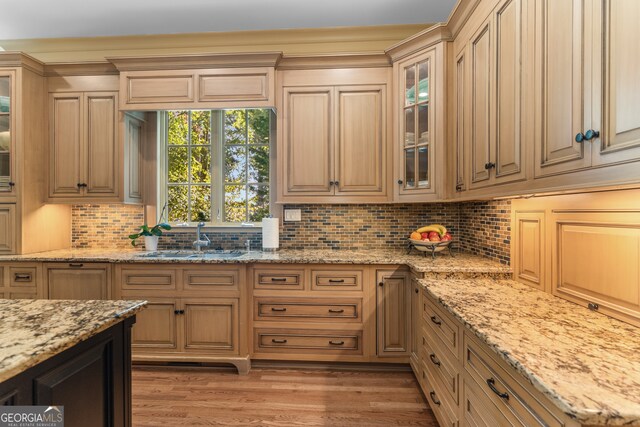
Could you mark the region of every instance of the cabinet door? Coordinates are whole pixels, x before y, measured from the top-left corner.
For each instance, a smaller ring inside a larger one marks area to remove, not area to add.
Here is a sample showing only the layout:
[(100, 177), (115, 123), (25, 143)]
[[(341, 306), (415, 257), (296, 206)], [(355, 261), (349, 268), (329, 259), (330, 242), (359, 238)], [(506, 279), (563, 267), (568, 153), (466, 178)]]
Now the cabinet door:
[(143, 147), (144, 121), (126, 113), (124, 122), (125, 144), (125, 170), (124, 183), (125, 199), (132, 201), (142, 201), (143, 183), (143, 157), (142, 153)]
[(352, 86), (336, 88), (337, 120), (336, 173), (335, 177), (336, 195), (384, 195), (386, 191), (385, 179), (386, 173), (385, 137), (386, 131), (385, 103), (386, 95), (384, 86)]
[(591, 71), (585, 67), (585, 58), (590, 56), (586, 41), (587, 34), (592, 32), (588, 7), (589, 1), (581, 0), (541, 0), (536, 2), (539, 26), (537, 40), (542, 50), (540, 60), (541, 74), (537, 79), (538, 104), (541, 111), (535, 127), (541, 134), (535, 137), (536, 145), (536, 154), (535, 176), (541, 176), (562, 173), (589, 167), (591, 163), (591, 148), (589, 142), (578, 143), (575, 135), (586, 131), (591, 103), (591, 98), (585, 98), (590, 92), (589, 88), (591, 84), (587, 72)]
[(84, 115), (86, 142), (83, 184), (86, 184), (86, 196), (117, 196), (119, 168), (118, 133), (117, 128), (118, 124), (117, 113), (117, 95), (113, 93), (90, 93), (84, 95), (85, 110)]
[(13, 254), (16, 250), (16, 246), (17, 232), (16, 228), (15, 205), (11, 204), (0, 205), (0, 254)]
[(62, 263), (61, 265), (53, 264), (46, 265), (46, 272), (48, 295), (49, 299), (103, 300), (110, 298), (111, 277), (109, 264), (88, 264)]
[[(167, 350), (177, 350), (178, 346), (177, 325), (177, 317), (179, 314), (178, 305), (175, 299), (169, 298), (149, 298), (147, 307), (136, 315), (136, 322), (132, 330), (132, 347), (145, 351), (152, 349)], [(128, 297), (139, 299), (138, 297)]]
[[(597, 69), (605, 72), (600, 79), (602, 83), (602, 122), (601, 137), (592, 141), (594, 146), (593, 163), (598, 164), (632, 161), (640, 159), (640, 80), (637, 75), (640, 68), (640, 44), (635, 41), (640, 40), (640, 4), (637, 0), (595, 0), (594, 16), (598, 19), (598, 14), (603, 13), (601, 18), (604, 45), (600, 48), (598, 37), (594, 41), (594, 48), (603, 53), (603, 65)], [(594, 120), (594, 128), (598, 121)]]
[(333, 151), (334, 142), (332, 109), (333, 87), (316, 87), (314, 88), (284, 88), (284, 104), (283, 108), (284, 122), (284, 149), (282, 167), (281, 171), (284, 182), (283, 192), (285, 196), (300, 195), (316, 196), (321, 195), (332, 195), (334, 191), (333, 182), (334, 178)]
[(83, 93), (50, 94), (50, 144), (49, 197), (60, 197), (79, 196), (82, 192), (82, 160), (84, 155), (83, 138)]
[(377, 353), (379, 357), (390, 356), (408, 356), (410, 349), (410, 287), (406, 275), (399, 271), (377, 271), (377, 334)]
[(422, 293), (420, 285), (418, 283), (416, 278), (412, 278), (411, 283), (411, 362), (418, 368), (420, 359), (419, 354), (421, 335), (421, 318), (422, 310), (421, 301)]
[(238, 299), (202, 299), (182, 299), (182, 304), (184, 312), (184, 350), (189, 351), (203, 351), (227, 354), (237, 354), (239, 333)]
[(0, 70), (0, 197), (14, 195), (15, 155), (15, 132), (14, 130), (16, 121), (15, 117), (14, 108), (15, 89), (14, 85), (15, 73), (11, 71)]

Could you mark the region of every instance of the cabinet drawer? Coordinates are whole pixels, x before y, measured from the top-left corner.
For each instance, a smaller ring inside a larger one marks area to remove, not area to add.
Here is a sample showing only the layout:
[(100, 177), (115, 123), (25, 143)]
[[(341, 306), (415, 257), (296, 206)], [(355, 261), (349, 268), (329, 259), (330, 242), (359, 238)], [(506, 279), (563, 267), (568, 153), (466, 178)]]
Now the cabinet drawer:
[(459, 382), (460, 372), (456, 367), (457, 360), (451, 359), (447, 352), (442, 349), (442, 344), (438, 345), (436, 341), (440, 339), (432, 335), (430, 336), (427, 329), (423, 327), (421, 339), (421, 358), (424, 362), (430, 372), (432, 377), (437, 378), (442, 384), (444, 389), (455, 404), (459, 404)]
[(199, 75), (199, 101), (203, 102), (214, 101), (222, 102), (225, 101), (265, 101), (269, 99), (269, 80), (271, 76), (268, 69), (260, 68), (254, 69), (244, 69), (222, 70), (211, 71)]
[(5, 294), (5, 298), (12, 299), (36, 299), (38, 295), (34, 292), (8, 292)]
[(185, 290), (238, 290), (239, 284), (239, 270), (222, 270), (200, 269), (188, 269), (183, 272), (183, 285)]
[(194, 78), (193, 73), (166, 73), (165, 75), (146, 73), (139, 75), (134, 75), (127, 73), (123, 73), (123, 77), (125, 81), (126, 104), (174, 102), (190, 102), (194, 101)]
[(341, 331), (319, 330), (266, 330), (256, 329), (254, 339), (255, 351), (263, 353), (325, 353), (348, 354), (362, 354), (362, 331)]
[(121, 286), (122, 290), (176, 290), (176, 271), (172, 269), (171, 270), (149, 269), (123, 269), (121, 273)]
[(422, 312), (423, 321), (427, 324), (429, 329), (434, 332), (436, 336), (442, 340), (445, 348), (455, 359), (459, 359), (459, 345), (460, 329), (458, 323), (453, 320), (439, 309), (435, 305), (427, 295), (422, 300), (423, 305)]
[(254, 289), (288, 290), (304, 290), (304, 269), (256, 269), (254, 275)]
[(254, 310), (254, 320), (267, 320), (290, 321), (311, 320), (325, 322), (362, 322), (361, 313), (362, 299), (299, 299), (289, 298), (285, 299), (271, 298), (256, 298)]
[(459, 425), (457, 406), (452, 403), (440, 384), (435, 379), (427, 367), (425, 360), (420, 362), (422, 373), (422, 387), (428, 402), (434, 413), (438, 422), (441, 427), (458, 427)]
[(502, 369), (475, 341), (465, 334), (465, 353), (464, 366), (467, 374), (504, 416), (515, 419), (520, 424), (528, 427), (533, 426), (560, 426), (565, 425), (550, 412), (531, 394), (512, 377), (508, 372)]
[(465, 421), (465, 425), (477, 427), (484, 427), (507, 426), (513, 425), (496, 407), (480, 389), (478, 385), (472, 379), (465, 379), (463, 392), (464, 398), (464, 412), (463, 416)]
[(362, 291), (362, 278), (363, 272), (360, 270), (345, 270), (341, 271), (321, 270), (311, 270), (311, 286), (312, 290), (323, 291), (323, 290), (330, 291)]
[(11, 287), (16, 287), (35, 288), (37, 285), (36, 273), (37, 271), (36, 267), (9, 267), (9, 283)]

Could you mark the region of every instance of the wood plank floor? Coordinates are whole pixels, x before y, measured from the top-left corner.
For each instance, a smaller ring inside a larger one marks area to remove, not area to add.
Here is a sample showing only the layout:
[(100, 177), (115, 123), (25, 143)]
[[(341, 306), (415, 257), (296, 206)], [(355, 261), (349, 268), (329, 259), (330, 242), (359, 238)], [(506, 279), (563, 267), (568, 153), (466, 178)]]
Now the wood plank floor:
[(233, 371), (204, 368), (148, 367), (133, 367), (133, 426), (191, 426), (208, 425), (241, 426), (418, 426), (438, 427), (437, 422), (419, 390), (416, 380), (410, 372), (383, 372), (265, 369), (252, 369), (248, 376), (239, 376)]

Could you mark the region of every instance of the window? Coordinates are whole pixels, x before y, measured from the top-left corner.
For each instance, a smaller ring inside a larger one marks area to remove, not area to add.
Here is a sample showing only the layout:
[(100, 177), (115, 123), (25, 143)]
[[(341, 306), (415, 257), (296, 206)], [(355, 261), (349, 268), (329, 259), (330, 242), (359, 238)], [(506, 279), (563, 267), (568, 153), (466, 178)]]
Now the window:
[(274, 112), (268, 109), (229, 109), (231, 110), (169, 111), (164, 113), (165, 135), (165, 149), (160, 151), (165, 155), (164, 185), (161, 197), (167, 202), (169, 223), (187, 224), (203, 221), (212, 225), (235, 225), (259, 222), (270, 213), (270, 145)]

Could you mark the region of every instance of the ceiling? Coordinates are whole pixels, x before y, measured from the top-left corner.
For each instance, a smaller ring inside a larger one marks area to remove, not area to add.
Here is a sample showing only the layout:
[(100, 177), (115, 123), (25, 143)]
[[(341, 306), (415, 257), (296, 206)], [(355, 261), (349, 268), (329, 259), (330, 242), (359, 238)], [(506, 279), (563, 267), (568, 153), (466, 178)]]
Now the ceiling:
[(225, 0), (113, 0), (105, 1), (83, 0), (0, 0), (0, 39), (9, 40), (19, 39), (166, 34), (308, 28), (430, 23), (446, 21), (457, 0)]

